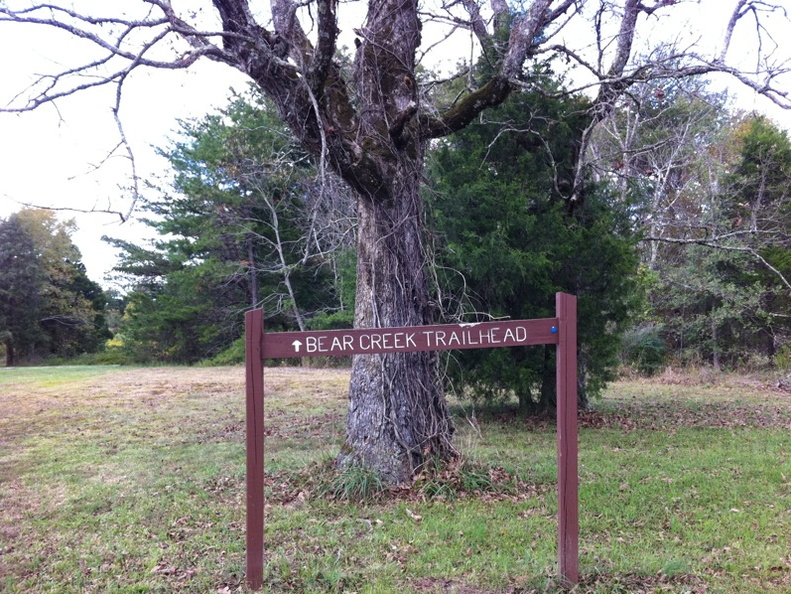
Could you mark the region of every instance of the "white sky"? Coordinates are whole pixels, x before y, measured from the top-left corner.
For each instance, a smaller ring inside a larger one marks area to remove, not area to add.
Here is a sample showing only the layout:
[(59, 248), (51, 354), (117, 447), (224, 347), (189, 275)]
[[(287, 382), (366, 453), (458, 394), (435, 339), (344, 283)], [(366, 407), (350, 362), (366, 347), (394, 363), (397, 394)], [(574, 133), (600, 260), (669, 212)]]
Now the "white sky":
[[(93, 91), (60, 101), (56, 107), (47, 105), (32, 113), (0, 115), (0, 218), (29, 204), (64, 208), (125, 210), (129, 204), (123, 189), (131, 184), (128, 162), (121, 152), (95, 169), (117, 143), (118, 137), (111, 113), (112, 95), (106, 91)], [(126, 133), (134, 150), (139, 176), (144, 179), (168, 175), (166, 162), (155, 155), (154, 147), (164, 147), (179, 125), (176, 120), (202, 116), (225, 103), (231, 87), (242, 90), (247, 86), (246, 78), (231, 68), (205, 61), (186, 71), (136, 71), (127, 85), (121, 111)], [(25, 88), (35, 73), (56, 71), (61, 59), (68, 58), (69, 63), (82, 47), (65, 36), (40, 28), (0, 24), (0, 82), (0, 106)], [(135, 240), (146, 230), (134, 221), (120, 225), (116, 215), (63, 213), (64, 218), (76, 218), (80, 230), (72, 237), (81, 250), (90, 278), (101, 283), (115, 261), (112, 248), (98, 239), (103, 235)], [(695, 38), (703, 25), (721, 31), (733, 1), (703, 0), (684, 8), (689, 12), (673, 23), (681, 35)], [(766, 112), (785, 128), (791, 129), (791, 114), (773, 107), (767, 100), (743, 93), (739, 106)], [(467, 52), (457, 40), (447, 55), (454, 61)], [(671, 22), (656, 20), (656, 27), (668, 27)], [(341, 27), (351, 31), (350, 26), (341, 20)]]

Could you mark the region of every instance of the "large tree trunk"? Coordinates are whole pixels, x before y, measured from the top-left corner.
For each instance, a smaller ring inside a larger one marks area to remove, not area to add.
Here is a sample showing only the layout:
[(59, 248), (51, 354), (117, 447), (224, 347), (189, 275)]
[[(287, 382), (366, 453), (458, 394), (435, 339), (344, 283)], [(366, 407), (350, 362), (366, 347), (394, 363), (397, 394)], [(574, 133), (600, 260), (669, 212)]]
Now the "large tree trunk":
[[(362, 31), (353, 74), (361, 103), (357, 132), (362, 140), (362, 160), (350, 180), (358, 195), (358, 253), (355, 322), (356, 327), (391, 327), (424, 325), (433, 322), (423, 240), (424, 229), (420, 191), (427, 138), (416, 119), (420, 99), (415, 78), (415, 53), (421, 39), (416, 0), (380, 0), (369, 4), (368, 20)], [(346, 446), (340, 461), (360, 463), (377, 471), (388, 483), (408, 481), (428, 457), (447, 458), (453, 451), (451, 440), (453, 430), (438, 375), (437, 354), (426, 353), (356, 356), (350, 383)]]
[[(429, 457), (449, 458), (454, 452), (451, 442), (453, 428), (439, 381), (436, 352), (355, 356), (350, 383), (346, 446), (340, 461), (361, 464), (376, 469), (387, 482), (398, 483), (408, 480)], [(422, 212), (419, 191), (420, 175), (415, 172), (415, 163), (411, 162), (407, 170), (401, 170), (394, 182), (396, 198), (385, 200), (360, 199), (358, 207), (358, 253), (355, 325), (359, 327), (394, 327), (424, 325), (433, 322), (425, 265), (426, 259), (422, 239)]]

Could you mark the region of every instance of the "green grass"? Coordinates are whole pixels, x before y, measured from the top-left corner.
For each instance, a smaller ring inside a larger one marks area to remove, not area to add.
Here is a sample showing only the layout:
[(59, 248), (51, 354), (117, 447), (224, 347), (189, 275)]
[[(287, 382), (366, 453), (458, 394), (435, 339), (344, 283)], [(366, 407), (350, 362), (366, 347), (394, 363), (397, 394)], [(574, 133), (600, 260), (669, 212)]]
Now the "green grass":
[[(0, 592), (244, 592), (244, 373), (242, 368), (146, 369), (60, 367), (0, 370)], [(453, 473), (424, 474), (411, 490), (383, 497), (371, 476), (353, 469), (343, 476), (328, 476), (328, 463), (343, 441), (346, 370), (267, 368), (267, 484), (265, 589), (269, 592), (458, 592), (562, 592), (556, 578), (556, 434), (550, 419), (519, 420), (506, 409), (470, 412), (455, 406), (462, 462)], [(751, 378), (685, 376), (617, 383), (580, 421), (580, 584), (574, 592), (791, 592), (791, 397)]]
[(0, 386), (4, 386), (23, 383), (28, 386), (43, 387), (65, 383), (70, 383), (75, 380), (92, 378), (118, 370), (118, 366), (85, 366), (73, 365), (71, 366), (47, 367), (30, 367), (12, 368), (0, 367)]

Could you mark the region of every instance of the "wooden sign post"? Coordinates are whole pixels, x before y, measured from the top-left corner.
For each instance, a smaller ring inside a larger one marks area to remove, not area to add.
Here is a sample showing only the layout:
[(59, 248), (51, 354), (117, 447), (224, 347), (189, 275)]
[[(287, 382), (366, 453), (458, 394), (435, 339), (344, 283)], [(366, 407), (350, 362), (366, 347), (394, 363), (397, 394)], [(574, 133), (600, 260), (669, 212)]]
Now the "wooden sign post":
[(487, 348), (551, 344), (557, 344), (558, 533), (559, 576), (569, 585), (578, 583), (578, 478), (577, 455), (577, 324), (576, 297), (559, 292), (556, 296), (556, 317), (530, 320), (506, 320), (490, 322), (412, 327), (295, 332), (264, 333), (263, 310), (253, 310), (246, 313), (246, 407), (247, 489), (247, 580), (251, 589), (258, 590), (263, 584), (264, 526), (264, 360), (268, 358), (288, 358)]

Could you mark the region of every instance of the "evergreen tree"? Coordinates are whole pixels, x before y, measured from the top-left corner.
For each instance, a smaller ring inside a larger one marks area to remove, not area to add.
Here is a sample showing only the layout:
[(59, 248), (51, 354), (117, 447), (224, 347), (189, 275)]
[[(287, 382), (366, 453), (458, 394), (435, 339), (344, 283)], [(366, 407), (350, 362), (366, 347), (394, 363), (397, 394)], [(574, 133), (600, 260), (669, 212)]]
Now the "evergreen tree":
[(0, 223), (0, 329), (3, 333), (8, 364), (15, 364), (18, 359), (29, 359), (53, 355), (70, 356), (99, 350), (110, 336), (104, 315), (105, 299), (101, 287), (87, 277), (80, 253), (69, 237), (74, 228), (73, 222), (59, 222), (52, 211), (25, 209)]
[[(468, 321), (482, 317), (536, 318), (554, 316), (554, 294), (559, 290), (579, 295), (581, 405), (601, 388), (616, 366), (620, 332), (629, 317), (636, 265), (635, 236), (631, 233), (627, 213), (601, 188), (591, 189), (581, 202), (568, 204), (562, 197), (573, 181), (578, 137), (589, 121), (584, 100), (573, 98), (558, 100), (538, 92), (516, 94), (488, 118), (447, 140), (434, 154), (432, 173), (436, 191), (430, 199), (437, 232), (437, 263), (442, 271), (440, 281), (445, 309)], [(488, 399), (518, 397), (522, 410), (530, 411), (555, 405), (554, 349), (533, 347), (458, 352), (448, 367), (454, 389)]]
[(653, 315), (661, 317), (664, 336), (677, 361), (684, 363), (708, 362), (716, 368), (732, 367), (749, 359), (753, 353), (763, 351), (772, 319), (765, 307), (766, 287), (757, 273), (756, 264), (747, 253), (739, 251), (717, 250), (697, 245), (688, 245), (675, 265), (663, 270), (661, 280), (651, 298), (654, 304)]
[(44, 280), (44, 275), (34, 242), (21, 223), (18, 215), (11, 215), (6, 221), (0, 221), (0, 337), (5, 346), (6, 366), (15, 366), (20, 356), (30, 356), (34, 353), (36, 345), (42, 340), (42, 333), (38, 323), (40, 319), (41, 299), (40, 287)]
[(137, 357), (188, 363), (215, 355), (241, 335), (243, 310), (253, 306), (265, 307), (269, 329), (304, 329), (313, 315), (340, 307), (335, 288), (339, 271), (334, 252), (352, 241), (350, 209), (340, 192), (314, 184), (316, 170), (266, 102), (257, 95), (236, 97), (226, 109), (197, 122), (182, 122), (181, 139), (163, 153), (174, 167), (173, 190), (145, 203), (145, 208), (154, 215), (147, 222), (161, 236), (150, 249), (110, 239), (123, 253), (119, 271), (134, 279), (122, 330), (127, 345)]

